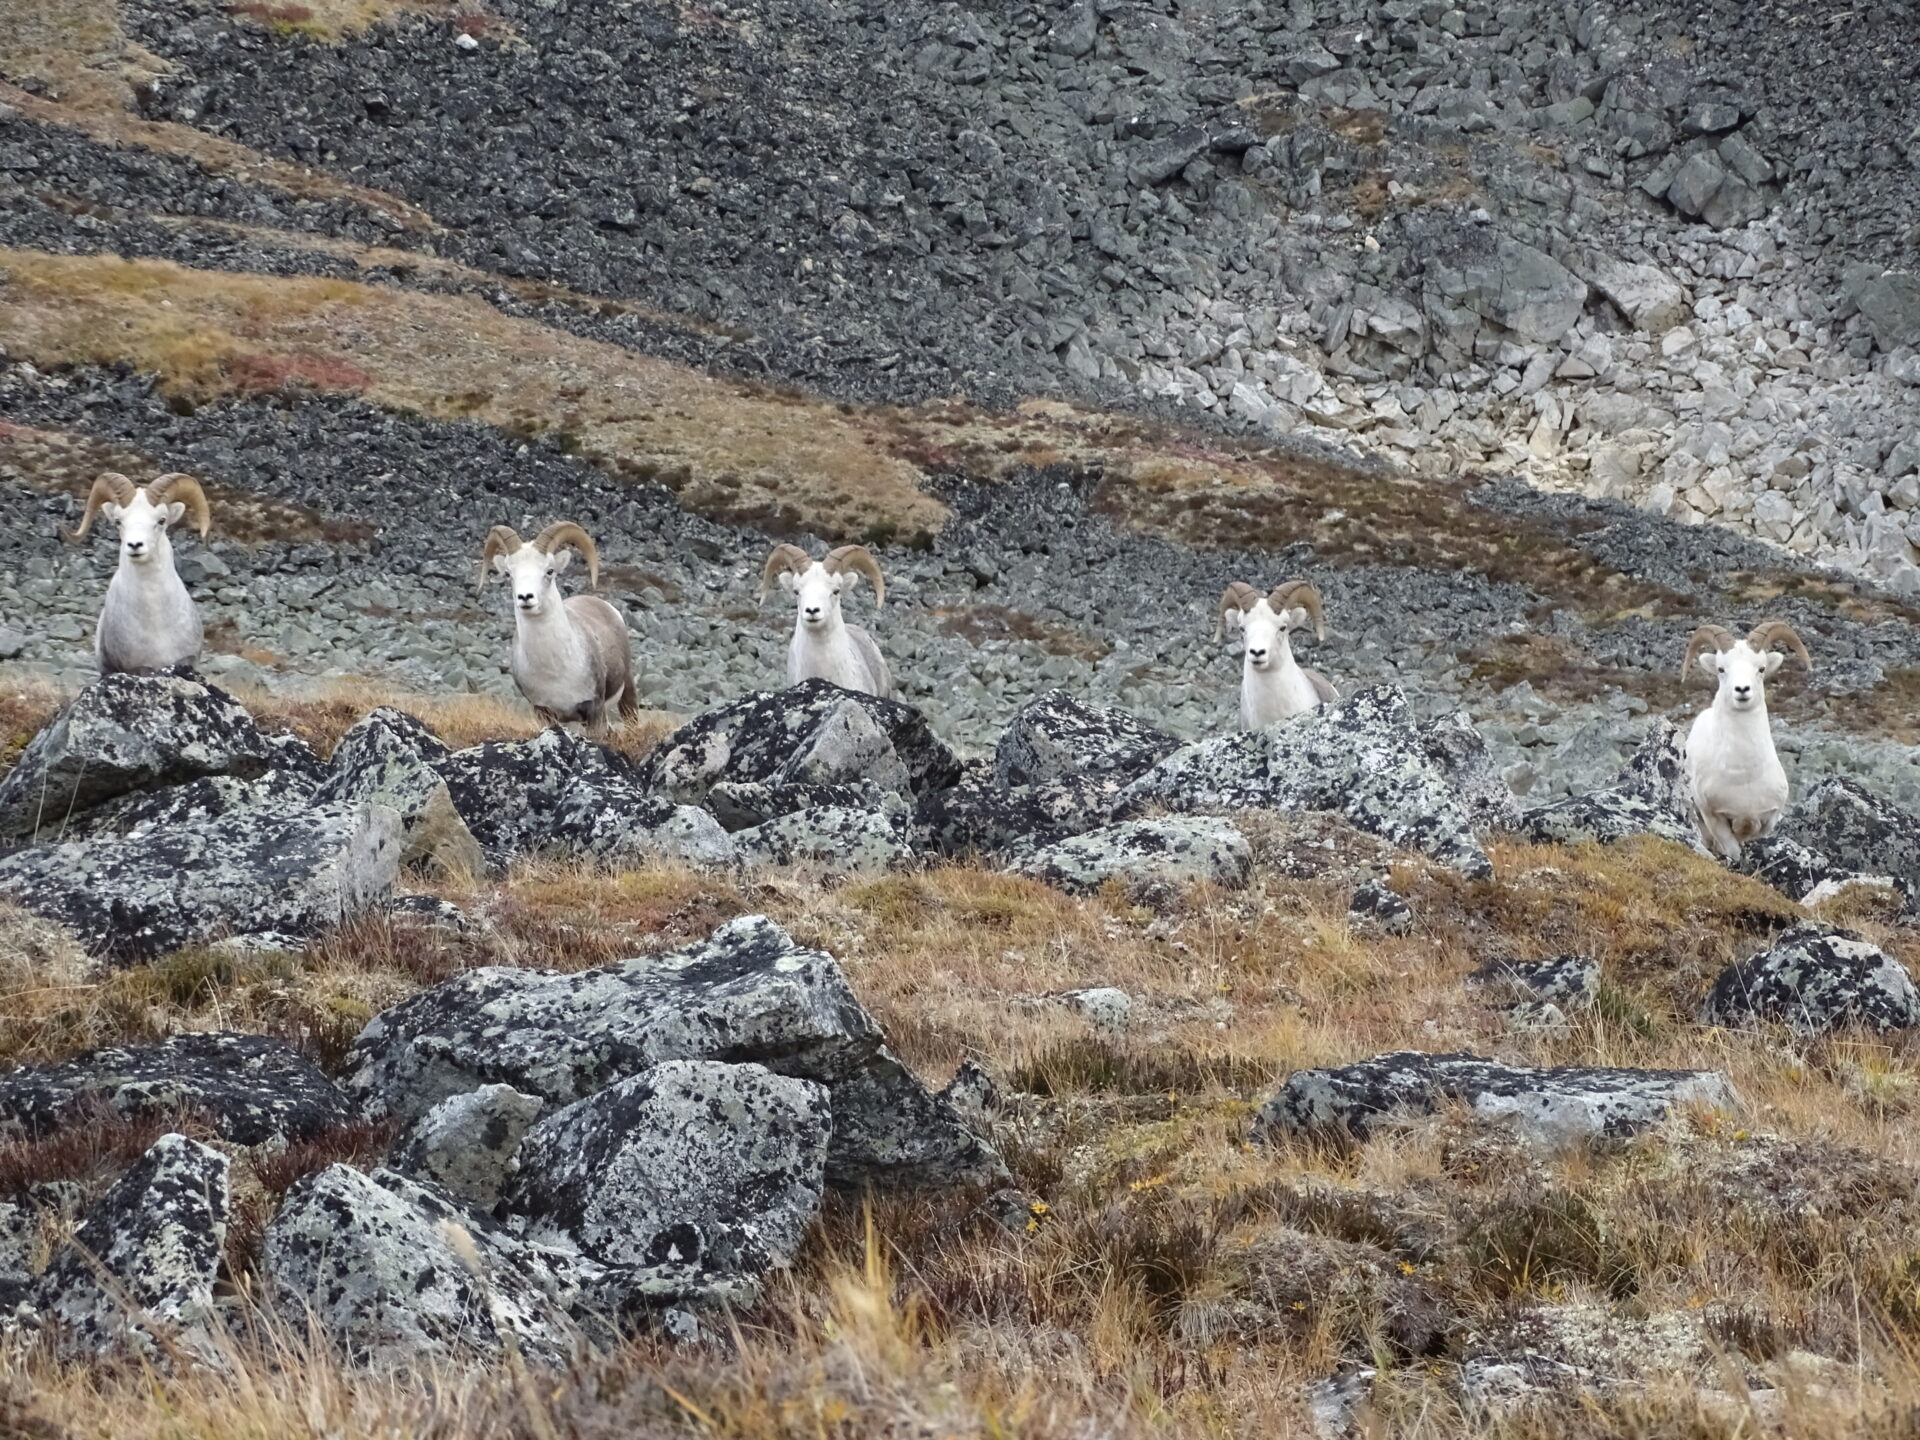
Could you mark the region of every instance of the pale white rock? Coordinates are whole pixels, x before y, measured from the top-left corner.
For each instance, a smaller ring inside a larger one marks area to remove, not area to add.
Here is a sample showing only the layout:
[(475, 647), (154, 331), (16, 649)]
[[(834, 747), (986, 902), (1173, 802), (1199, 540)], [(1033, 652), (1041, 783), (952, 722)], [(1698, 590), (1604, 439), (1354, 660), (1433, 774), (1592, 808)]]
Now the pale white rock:
[(1662, 335), (1660, 346), (1661, 354), (1669, 360), (1696, 347), (1699, 341), (1693, 331), (1685, 326), (1677, 326)]

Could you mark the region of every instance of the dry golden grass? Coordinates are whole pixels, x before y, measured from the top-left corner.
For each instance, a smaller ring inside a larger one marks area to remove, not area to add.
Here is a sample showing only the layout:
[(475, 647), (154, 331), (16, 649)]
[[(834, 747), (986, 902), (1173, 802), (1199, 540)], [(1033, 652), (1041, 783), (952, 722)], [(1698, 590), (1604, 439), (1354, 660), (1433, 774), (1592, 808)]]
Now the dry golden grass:
[(947, 516), (944, 504), (920, 491), (918, 470), (890, 452), (876, 428), (821, 402), (764, 394), (669, 363), (509, 317), (475, 299), (396, 291), (344, 281), (202, 272), (166, 263), (0, 251), (10, 281), (0, 291), (0, 331), (11, 351), (45, 364), (128, 363), (159, 375), (169, 392), (193, 399), (275, 391), (340, 391), (437, 418), (476, 420), (529, 436), (544, 435), (610, 471), (668, 484), (690, 509), (782, 533), (807, 529), (838, 538), (911, 539), (938, 531)]

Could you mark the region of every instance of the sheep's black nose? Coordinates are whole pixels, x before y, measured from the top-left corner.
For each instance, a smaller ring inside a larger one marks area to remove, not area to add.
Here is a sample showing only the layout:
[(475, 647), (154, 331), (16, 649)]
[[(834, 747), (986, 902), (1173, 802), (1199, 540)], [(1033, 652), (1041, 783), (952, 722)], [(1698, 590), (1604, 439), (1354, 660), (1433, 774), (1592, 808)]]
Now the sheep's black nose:
[(1265, 649), (1255, 649), (1248, 651), (1252, 659), (1259, 660), (1264, 658), (1266, 654)]
[(820, 612), (820, 607), (814, 606), (810, 606), (806, 608), (806, 614), (810, 617), (817, 616)]
[(1747, 685), (1738, 685), (1734, 687), (1736, 694), (1744, 697), (1750, 693), (1751, 687)]

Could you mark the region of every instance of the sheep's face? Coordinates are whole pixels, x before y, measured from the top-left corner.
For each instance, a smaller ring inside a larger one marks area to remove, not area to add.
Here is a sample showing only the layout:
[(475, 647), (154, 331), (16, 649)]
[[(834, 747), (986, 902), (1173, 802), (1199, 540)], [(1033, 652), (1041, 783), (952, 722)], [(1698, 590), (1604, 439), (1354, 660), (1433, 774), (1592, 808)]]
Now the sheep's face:
[(185, 513), (186, 507), (181, 501), (155, 505), (142, 490), (136, 491), (131, 502), (125, 505), (110, 502), (101, 506), (102, 511), (119, 529), (121, 557), (133, 564), (144, 565), (171, 554), (166, 530)]
[(550, 555), (530, 544), (526, 544), (511, 553), (495, 554), (492, 564), (505, 577), (517, 612), (528, 617), (538, 617), (563, 604), (557, 578), (570, 566), (572, 551), (564, 549)]
[(1247, 611), (1227, 610), (1224, 617), (1228, 626), (1242, 631), (1245, 663), (1251, 669), (1262, 672), (1278, 667), (1289, 653), (1288, 632), (1309, 622), (1310, 617), (1304, 608), (1289, 607), (1277, 613), (1263, 597)]
[(1737, 713), (1749, 711), (1764, 703), (1764, 680), (1779, 669), (1785, 657), (1775, 651), (1757, 652), (1743, 638), (1730, 648), (1713, 652), (1713, 662), (1717, 672), (1718, 698)]
[(817, 561), (801, 575), (789, 571), (782, 574), (779, 581), (783, 589), (797, 597), (798, 622), (809, 631), (821, 631), (838, 623), (842, 620), (841, 598), (843, 591), (856, 577), (849, 573), (831, 573)]

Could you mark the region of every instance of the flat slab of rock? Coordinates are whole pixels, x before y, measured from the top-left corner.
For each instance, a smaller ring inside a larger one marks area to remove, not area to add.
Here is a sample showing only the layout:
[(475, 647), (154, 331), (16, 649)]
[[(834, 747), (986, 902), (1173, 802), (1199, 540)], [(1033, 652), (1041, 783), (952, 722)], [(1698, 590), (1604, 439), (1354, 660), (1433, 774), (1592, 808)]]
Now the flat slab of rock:
[(1052, 844), (1034, 852), (1015, 867), (1017, 871), (1074, 894), (1092, 893), (1111, 880), (1131, 887), (1182, 885), (1205, 880), (1231, 889), (1245, 886), (1252, 872), (1252, 851), (1247, 841), (1229, 821), (1215, 817), (1175, 817), (1125, 821)]
[(995, 751), (994, 772), (1000, 785), (1011, 787), (1071, 779), (1130, 781), (1180, 746), (1178, 739), (1117, 708), (1089, 704), (1058, 688), (1044, 693), (1017, 712), (1003, 732)]
[(820, 679), (777, 691), (752, 692), (692, 720), (664, 740), (640, 770), (645, 788), (691, 804), (701, 802), (712, 786), (723, 781), (822, 784), (851, 783), (863, 777), (916, 798), (952, 785), (960, 777), (960, 762), (934, 734), (919, 711), (903, 703), (848, 691)]
[[(302, 1332), (312, 1317), (350, 1360), (378, 1367), (404, 1368), (436, 1354), (468, 1359), (499, 1357), (509, 1335), (521, 1354), (541, 1363), (560, 1363), (572, 1352), (577, 1334), (570, 1309), (599, 1302), (598, 1274), (590, 1262), (523, 1244), (496, 1225), (466, 1210), (437, 1188), (384, 1169), (370, 1175), (337, 1163), (293, 1185), (265, 1233), (261, 1265), (272, 1301), (286, 1321)], [(467, 1262), (478, 1259), (479, 1275)]]
[(221, 1138), (241, 1145), (258, 1145), (277, 1138), (305, 1141), (355, 1121), (358, 1112), (319, 1067), (285, 1042), (266, 1036), (228, 1032), (186, 1033), (156, 1044), (97, 1049), (56, 1067), (20, 1067), (0, 1077), (0, 1131), (36, 1139), (57, 1134), (75, 1124), (87, 1124), (101, 1107), (129, 1120), (160, 1119), (185, 1113), (206, 1120)]
[(318, 773), (319, 761), (302, 741), (264, 733), (245, 709), (223, 692), (194, 680), (168, 675), (113, 674), (88, 686), (30, 743), (0, 785), (0, 836), (23, 837), (57, 834), (68, 818), (120, 797), (214, 775), (253, 779), (275, 768), (310, 776)]
[(492, 864), (501, 868), (517, 856), (546, 854), (620, 862), (673, 857), (697, 864), (721, 863), (733, 859), (734, 846), (711, 814), (652, 795), (624, 759), (557, 726), (527, 741), (491, 742), (455, 753), (438, 762), (454, 807)]
[(828, 1176), (837, 1183), (933, 1184), (1000, 1175), (1000, 1157), (895, 1058), (831, 955), (797, 945), (783, 929), (762, 915), (733, 920), (706, 940), (672, 952), (571, 975), (500, 967), (470, 971), (410, 998), (372, 1020), (355, 1042), (345, 1087), (373, 1113), (412, 1120), (447, 1097), (499, 1082), (555, 1105), (567, 1105), (668, 1060), (711, 1059), (763, 1064), (778, 1073), (823, 1083), (831, 1093), (833, 1127)]
[(104, 837), (31, 848), (0, 860), (0, 895), (71, 930), (92, 953), (123, 962), (142, 960), (226, 935), (270, 931), (296, 936), (310, 934), (392, 894), (399, 867), (402, 827), (397, 813), (380, 805), (317, 810), (291, 805), (243, 809), (161, 828), (134, 838)]
[(84, 1216), (67, 1245), (54, 1258), (35, 1286), (32, 1307), (71, 1353), (102, 1353), (124, 1345), (152, 1360), (165, 1361), (167, 1343), (212, 1358), (213, 1289), (222, 1257), (230, 1209), (228, 1157), (176, 1133), (162, 1136)]
[(1122, 790), (1123, 802), (1187, 811), (1263, 808), (1286, 812), (1331, 811), (1344, 815), (1355, 826), (1473, 877), (1490, 876), (1493, 867), (1475, 834), (1472, 805), (1445, 770), (1431, 758), (1402, 692), (1395, 686), (1377, 686), (1261, 731), (1206, 740), (1176, 751)]
[(1611, 843), (1634, 836), (1649, 835), (1701, 849), (1685, 778), (1685, 763), (1681, 735), (1670, 723), (1659, 720), (1612, 785), (1524, 812), (1515, 828), (1517, 834), (1538, 844)]
[(1739, 1098), (1728, 1080), (1718, 1072), (1570, 1067), (1533, 1068), (1510, 1066), (1465, 1053), (1439, 1054), (1400, 1050), (1344, 1067), (1297, 1071), (1261, 1109), (1255, 1125), (1258, 1134), (1298, 1131), (1342, 1131), (1364, 1139), (1375, 1120), (1395, 1114), (1430, 1113), (1444, 1100), (1466, 1101), (1480, 1116), (1511, 1122), (1535, 1141), (1556, 1149), (1594, 1138), (1626, 1136), (1659, 1122), (1678, 1104), (1735, 1105)]
[(1771, 948), (1729, 967), (1716, 980), (1704, 1005), (1706, 1021), (1736, 1027), (1759, 1019), (1782, 1024), (1800, 1035), (1821, 1034), (1853, 1025), (1882, 1032), (1908, 1029), (1920, 1022), (1920, 996), (1905, 965), (1860, 937), (1816, 923), (1801, 923), (1781, 934)]
[(822, 1201), (831, 1121), (825, 1087), (754, 1066), (706, 1061), (670, 1061), (608, 1087), (540, 1121), (525, 1137), (506, 1199), (510, 1209), (529, 1218), (531, 1240), (576, 1247), (607, 1265), (652, 1274), (655, 1299), (666, 1286), (684, 1286), (683, 1300), (714, 1293), (738, 1302), (764, 1272), (790, 1263)]

